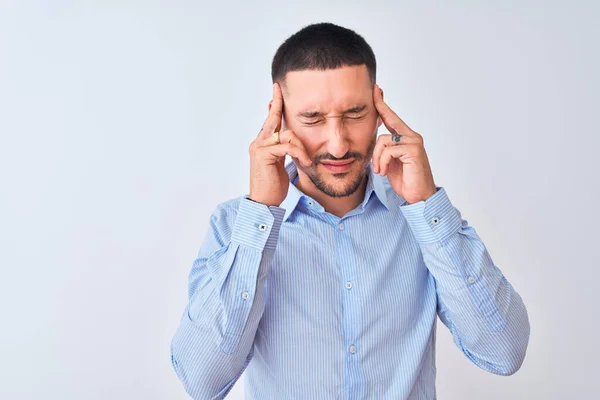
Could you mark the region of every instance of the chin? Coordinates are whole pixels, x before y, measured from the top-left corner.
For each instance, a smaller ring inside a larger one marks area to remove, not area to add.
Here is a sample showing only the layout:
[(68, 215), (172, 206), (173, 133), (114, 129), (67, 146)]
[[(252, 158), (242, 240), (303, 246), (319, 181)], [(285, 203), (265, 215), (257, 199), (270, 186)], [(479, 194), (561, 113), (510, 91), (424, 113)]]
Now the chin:
[(332, 197), (344, 197), (352, 195), (360, 186), (363, 180), (365, 175), (364, 173), (365, 169), (361, 169), (358, 162), (355, 162), (356, 165), (346, 172), (340, 173), (333, 173), (324, 167), (325, 171), (321, 171), (315, 176), (311, 176), (311, 179), (316, 186), (323, 192)]

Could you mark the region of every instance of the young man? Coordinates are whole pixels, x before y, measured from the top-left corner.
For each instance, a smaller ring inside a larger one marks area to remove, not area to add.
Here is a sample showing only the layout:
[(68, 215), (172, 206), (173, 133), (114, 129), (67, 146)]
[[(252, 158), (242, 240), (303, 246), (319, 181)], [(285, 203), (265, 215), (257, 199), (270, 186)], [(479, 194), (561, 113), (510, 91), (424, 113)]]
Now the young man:
[[(511, 375), (520, 368), (526, 353), (530, 329), (527, 312), (521, 297), (494, 264), (480, 238), (450, 201), (443, 187), (435, 186), (421, 135), (410, 129), (383, 101), (383, 91), (375, 84), (376, 62), (371, 47), (355, 32), (330, 23), (310, 24), (286, 40), (277, 51), (272, 62), (273, 95), (267, 120), (250, 147), (250, 193), (219, 204), (211, 216), (209, 229), (189, 276), (189, 301), (170, 347), (173, 367), (186, 390), (194, 399), (224, 398), (244, 371), (247, 399), (435, 399), (435, 345), (437, 314), (453, 335), (455, 344), (476, 366), (498, 375)], [(377, 137), (377, 128), (383, 123), (390, 133)], [(286, 154), (293, 160), (284, 164)]]

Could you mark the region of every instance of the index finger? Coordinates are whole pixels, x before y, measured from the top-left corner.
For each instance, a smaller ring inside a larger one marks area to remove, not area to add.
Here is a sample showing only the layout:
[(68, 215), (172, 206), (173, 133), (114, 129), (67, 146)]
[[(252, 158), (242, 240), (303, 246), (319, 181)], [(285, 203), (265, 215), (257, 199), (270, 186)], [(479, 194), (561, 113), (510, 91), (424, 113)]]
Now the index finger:
[(262, 138), (268, 138), (272, 133), (280, 131), (281, 127), (282, 116), (283, 100), (280, 85), (276, 82), (273, 86), (273, 98), (269, 114), (263, 126), (261, 133)]
[(397, 133), (402, 135), (413, 136), (413, 131), (408, 126), (383, 100), (383, 98), (380, 87), (375, 83), (373, 92), (374, 96), (373, 100), (374, 104), (386, 127), (391, 133)]

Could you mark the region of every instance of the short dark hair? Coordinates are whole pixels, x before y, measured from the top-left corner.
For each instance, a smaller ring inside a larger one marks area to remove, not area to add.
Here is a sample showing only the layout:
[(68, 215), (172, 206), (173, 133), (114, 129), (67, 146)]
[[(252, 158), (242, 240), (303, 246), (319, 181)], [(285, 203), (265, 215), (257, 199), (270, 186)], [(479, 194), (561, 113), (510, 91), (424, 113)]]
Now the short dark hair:
[(305, 70), (321, 70), (334, 69), (347, 66), (361, 65), (365, 63), (372, 86), (375, 82), (376, 74), (376, 60), (373, 50), (363, 37), (352, 30), (327, 22), (309, 24), (285, 40), (277, 50), (272, 61), (271, 74), (273, 83), (277, 82), (285, 89), (285, 77), (287, 72)]

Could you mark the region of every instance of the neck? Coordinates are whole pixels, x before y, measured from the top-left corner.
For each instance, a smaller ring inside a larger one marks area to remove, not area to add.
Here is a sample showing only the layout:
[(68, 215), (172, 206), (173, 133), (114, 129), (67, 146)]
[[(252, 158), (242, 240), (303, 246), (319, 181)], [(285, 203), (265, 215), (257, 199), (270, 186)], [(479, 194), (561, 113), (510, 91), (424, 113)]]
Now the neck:
[(349, 196), (343, 197), (332, 197), (324, 193), (315, 186), (308, 176), (299, 170), (298, 171), (298, 180), (295, 186), (305, 194), (311, 197), (324, 207), (325, 211), (338, 217), (341, 218), (348, 212), (357, 207), (364, 199), (367, 180), (367, 174), (363, 179), (359, 187), (354, 193)]

